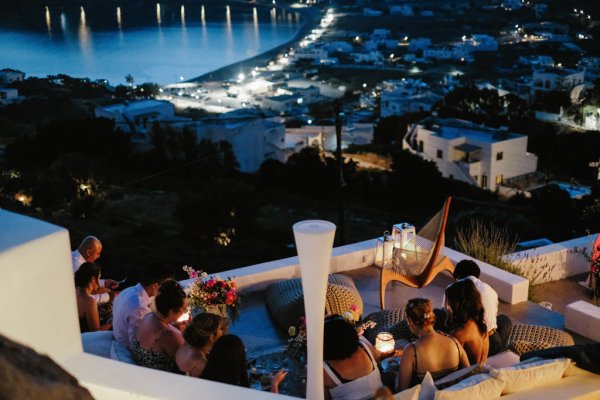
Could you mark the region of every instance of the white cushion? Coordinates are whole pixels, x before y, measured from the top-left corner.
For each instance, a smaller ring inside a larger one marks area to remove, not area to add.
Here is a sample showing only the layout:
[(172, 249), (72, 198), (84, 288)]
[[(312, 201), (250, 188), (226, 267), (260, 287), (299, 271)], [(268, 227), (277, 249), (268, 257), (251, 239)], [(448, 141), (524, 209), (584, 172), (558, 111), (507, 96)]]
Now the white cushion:
[(543, 385), (547, 383), (561, 379), (565, 370), (571, 363), (570, 359), (564, 358), (559, 359), (541, 360), (499, 369), (492, 369), (489, 374), (504, 383), (504, 388), (501, 394), (508, 394)]
[(421, 384), (421, 387), (418, 399), (421, 400), (435, 400), (435, 395), (437, 390), (434, 383), (431, 373), (427, 372)]
[(82, 344), (84, 352), (107, 358), (110, 358), (110, 353), (111, 343), (113, 339), (113, 331), (95, 331), (93, 332), (86, 332), (81, 334)]
[(512, 366), (519, 363), (520, 359), (519, 355), (509, 350), (507, 350), (502, 352), (488, 358), (486, 364), (487, 366), (492, 367), (497, 369)]
[(414, 386), (413, 387), (402, 391), (394, 395), (393, 398), (395, 400), (418, 400), (421, 389), (421, 384)]
[(119, 361), (131, 364), (136, 364), (133, 358), (130, 349), (125, 346), (121, 344), (114, 340), (113, 340), (111, 345), (110, 352), (110, 358)]
[(470, 377), (462, 381), (457, 384), (443, 390), (437, 391), (435, 398), (435, 400), (488, 400), (499, 399), (502, 393), (504, 383), (494, 378), (487, 374), (479, 374)]

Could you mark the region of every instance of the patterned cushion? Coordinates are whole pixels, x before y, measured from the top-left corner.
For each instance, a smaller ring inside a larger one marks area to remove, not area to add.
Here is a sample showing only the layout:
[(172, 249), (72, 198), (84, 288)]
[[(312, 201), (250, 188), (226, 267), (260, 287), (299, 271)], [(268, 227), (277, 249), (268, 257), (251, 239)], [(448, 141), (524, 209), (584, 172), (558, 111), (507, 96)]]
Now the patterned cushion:
[(395, 339), (403, 339), (407, 340), (412, 338), (413, 336), (405, 320), (406, 317), (404, 309), (397, 308), (395, 309), (389, 309), (376, 312), (368, 315), (364, 320), (372, 320), (378, 324), (372, 329), (366, 331), (364, 335), (371, 343), (375, 342), (376, 335), (380, 332), (385, 331), (392, 333)]
[[(274, 283), (268, 286), (265, 292), (267, 307), (271, 315), (282, 329), (287, 330), (291, 325), (296, 326), (300, 317), (305, 316), (302, 286), (301, 278), (295, 278)], [(325, 314), (342, 314), (347, 311), (354, 303), (358, 308), (358, 314), (362, 316), (363, 308), (362, 300), (351, 277), (339, 274), (330, 274), (328, 280), (325, 310)]]
[(561, 330), (553, 328), (541, 326), (521, 324), (515, 324), (512, 328), (507, 344), (508, 349), (519, 355), (531, 351), (561, 346), (567, 346), (574, 345), (574, 341), (571, 335)]

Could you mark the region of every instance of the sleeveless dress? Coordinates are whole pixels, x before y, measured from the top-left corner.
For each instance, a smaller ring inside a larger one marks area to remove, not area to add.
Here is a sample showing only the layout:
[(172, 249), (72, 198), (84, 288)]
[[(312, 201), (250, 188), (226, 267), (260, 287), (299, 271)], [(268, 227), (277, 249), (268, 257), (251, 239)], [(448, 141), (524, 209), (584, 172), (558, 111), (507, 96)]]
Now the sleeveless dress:
[[(139, 365), (149, 368), (172, 372), (174, 365), (174, 357), (167, 354), (167, 353), (160, 351), (153, 351), (142, 348), (138, 340), (134, 339), (131, 346), (131, 350), (134, 361)], [(163, 330), (159, 336), (154, 340), (156, 342), (167, 330)]]
[[(429, 371), (434, 381), (435, 381), (453, 372), (458, 370), (460, 366), (460, 350), (456, 339), (447, 335), (443, 335), (453, 340), (455, 344), (457, 349), (458, 357), (457, 365), (454, 367), (444, 369), (436, 371)], [(415, 345), (411, 344), (413, 347), (415, 355), (415, 368), (414, 366), (410, 387), (420, 384), (427, 373), (418, 372), (417, 353), (417, 349)]]
[(373, 398), (375, 392), (383, 385), (377, 363), (369, 349), (365, 343), (366, 339), (360, 336), (360, 347), (367, 353), (374, 369), (369, 374), (351, 381), (347, 381), (343, 382), (341, 377), (325, 362), (323, 364), (324, 370), (337, 386), (328, 389), (332, 400), (364, 400)]

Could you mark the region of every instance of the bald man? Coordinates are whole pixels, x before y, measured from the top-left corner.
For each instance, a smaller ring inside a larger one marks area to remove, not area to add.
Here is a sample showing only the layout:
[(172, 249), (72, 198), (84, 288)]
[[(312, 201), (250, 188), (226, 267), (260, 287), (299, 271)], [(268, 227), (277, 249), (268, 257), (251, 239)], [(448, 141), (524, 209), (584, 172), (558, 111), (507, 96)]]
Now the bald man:
[[(72, 252), (72, 261), (73, 273), (75, 273), (84, 262), (95, 262), (100, 257), (102, 250), (102, 245), (100, 240), (93, 236), (88, 236), (82, 240), (82, 241), (78, 248)], [(120, 283), (110, 279), (101, 279), (100, 283), (102, 287), (100, 293), (92, 295), (95, 297), (99, 304), (108, 302), (112, 297), (109, 292), (109, 289), (116, 288)]]

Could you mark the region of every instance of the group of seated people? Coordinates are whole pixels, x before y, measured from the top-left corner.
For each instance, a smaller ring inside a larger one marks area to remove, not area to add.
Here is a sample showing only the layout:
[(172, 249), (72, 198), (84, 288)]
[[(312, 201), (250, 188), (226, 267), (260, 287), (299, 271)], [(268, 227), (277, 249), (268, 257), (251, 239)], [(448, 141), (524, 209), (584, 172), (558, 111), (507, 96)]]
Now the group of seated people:
[[(397, 352), (401, 357), (396, 380), (396, 391), (402, 391), (420, 383), (428, 371), (435, 381), (461, 368), (476, 364), (485, 364), (488, 357), (501, 351), (506, 343), (512, 324), (506, 315), (497, 316), (498, 304), (497, 295), (493, 289), (479, 280), (479, 268), (474, 261), (464, 260), (456, 265), (454, 276), (458, 280), (445, 289), (444, 309), (434, 309), (431, 299), (415, 298), (408, 301), (405, 308), (408, 327), (416, 339)], [(351, 323), (338, 316), (326, 317), (324, 336), (324, 381), (326, 398), (343, 400), (356, 399), (369, 399), (382, 385), (382, 379), (377, 364), (384, 357), (366, 340), (357, 334)]]
[[(116, 344), (129, 350), (138, 365), (241, 386), (249, 387), (248, 373), (245, 346), (237, 335), (228, 334), (228, 320), (215, 314), (201, 313), (190, 320), (180, 318), (188, 309), (187, 295), (178, 282), (173, 280), (174, 270), (165, 263), (155, 263), (147, 266), (139, 283), (122, 291), (113, 301), (112, 322), (101, 324), (98, 311), (98, 293), (105, 287), (116, 287), (117, 282), (109, 280), (101, 281), (100, 267), (93, 262), (100, 256), (101, 244), (96, 238), (89, 237), (73, 253), (77, 302), (81, 332), (112, 329)], [(488, 356), (498, 353), (507, 341), (511, 326), (510, 320), (504, 316), (497, 316), (498, 296), (492, 288), (478, 279), (480, 272), (476, 262), (464, 259), (455, 268), (454, 277), (458, 280), (446, 288), (442, 309), (434, 309), (431, 299), (417, 298), (409, 300), (405, 307), (408, 327), (416, 339), (402, 349), (395, 390), (400, 391), (419, 384), (428, 371), (434, 380), (472, 364), (485, 363)], [(381, 385), (382, 379), (378, 365), (383, 355), (355, 330), (354, 326), (340, 315), (326, 316), (324, 334), (324, 390), (327, 399), (369, 399)], [(273, 376), (271, 391), (277, 393), (279, 384), (287, 373), (282, 369)], [(153, 296), (155, 307), (151, 310), (150, 303)]]
[[(245, 347), (239, 336), (227, 333), (229, 325), (227, 318), (209, 313), (199, 313), (192, 320), (180, 318), (188, 311), (187, 295), (179, 283), (173, 279), (174, 271), (168, 264), (154, 263), (147, 266), (139, 283), (124, 290), (117, 295), (109, 298), (113, 301), (112, 321), (101, 325), (98, 309), (99, 299), (97, 295), (102, 287), (100, 266), (94, 263), (101, 253), (96, 249), (100, 242), (95, 238), (89, 236), (73, 254), (78, 311), (81, 331), (112, 330), (116, 345), (130, 352), (134, 361), (142, 366), (250, 388)], [(281, 369), (272, 378), (270, 390), (276, 393), (287, 372)], [(75, 269), (75, 259), (82, 255), (83, 261)], [(154, 298), (154, 309), (150, 308), (151, 298)], [(91, 251), (86, 251), (86, 247), (91, 247)], [(112, 281), (106, 280), (113, 287)]]

